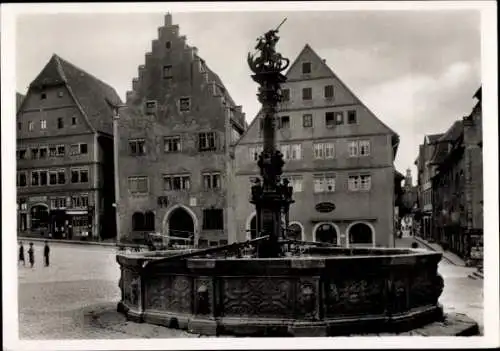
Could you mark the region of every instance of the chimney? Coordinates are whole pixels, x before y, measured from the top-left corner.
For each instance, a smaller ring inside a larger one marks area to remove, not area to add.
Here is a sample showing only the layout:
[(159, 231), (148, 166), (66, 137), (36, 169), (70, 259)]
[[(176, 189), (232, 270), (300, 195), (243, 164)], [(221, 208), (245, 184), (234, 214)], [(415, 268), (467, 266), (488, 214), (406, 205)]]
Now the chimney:
[(164, 18), (164, 25), (167, 26), (171, 26), (172, 24), (172, 15), (169, 13), (167, 13)]

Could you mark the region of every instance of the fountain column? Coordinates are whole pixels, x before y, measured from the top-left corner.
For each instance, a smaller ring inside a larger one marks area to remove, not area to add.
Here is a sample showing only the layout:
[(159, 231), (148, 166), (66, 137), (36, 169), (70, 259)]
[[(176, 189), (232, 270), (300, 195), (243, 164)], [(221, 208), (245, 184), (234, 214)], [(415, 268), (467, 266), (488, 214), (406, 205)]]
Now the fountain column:
[(256, 207), (257, 236), (268, 236), (268, 240), (263, 241), (259, 246), (258, 257), (280, 257), (281, 249), (278, 241), (283, 230), (282, 225), (284, 212), (287, 203), (291, 202), (291, 192), (287, 184), (282, 184), (280, 179), (284, 163), (282, 153), (276, 148), (275, 131), (276, 127), (275, 123), (278, 104), (282, 99), (280, 87), (287, 79), (282, 73), (289, 66), (289, 60), (276, 53), (275, 46), (279, 39), (277, 35), (279, 27), (275, 30), (271, 30), (258, 39), (257, 49), (260, 54), (257, 58), (250, 54), (248, 56), (248, 63), (254, 74), (251, 78), (259, 84), (258, 100), (262, 104), (261, 115), (263, 126), (263, 152), (259, 155), (258, 164), (262, 181), (258, 179), (252, 187), (251, 201)]

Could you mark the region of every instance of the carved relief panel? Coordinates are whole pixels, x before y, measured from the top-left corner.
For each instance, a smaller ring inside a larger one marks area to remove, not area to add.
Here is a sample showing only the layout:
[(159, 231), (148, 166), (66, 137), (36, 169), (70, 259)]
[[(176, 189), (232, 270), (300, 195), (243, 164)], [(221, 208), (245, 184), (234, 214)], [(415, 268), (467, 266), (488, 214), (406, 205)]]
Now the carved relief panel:
[(320, 317), (318, 308), (320, 301), (318, 301), (319, 295), (319, 278), (314, 279), (308, 278), (300, 278), (296, 285), (297, 290), (296, 293), (296, 317), (302, 319), (318, 320)]
[(225, 278), (222, 282), (222, 302), (221, 311), (223, 316), (228, 316), (249, 317), (254, 316), (276, 318), (289, 318), (293, 316), (293, 307), (292, 290), (293, 286), (291, 281), (280, 277), (263, 277), (250, 279), (240, 278)]
[(191, 313), (192, 300), (191, 296), (192, 288), (192, 280), (190, 277), (173, 275), (171, 276), (159, 276), (149, 279), (146, 288), (146, 309), (151, 309), (165, 311), (169, 311), (185, 313)]
[(384, 314), (384, 281), (382, 277), (375, 276), (368, 279), (354, 279), (338, 280), (332, 279), (325, 284), (326, 313), (327, 317), (333, 317), (341, 315), (376, 314)]

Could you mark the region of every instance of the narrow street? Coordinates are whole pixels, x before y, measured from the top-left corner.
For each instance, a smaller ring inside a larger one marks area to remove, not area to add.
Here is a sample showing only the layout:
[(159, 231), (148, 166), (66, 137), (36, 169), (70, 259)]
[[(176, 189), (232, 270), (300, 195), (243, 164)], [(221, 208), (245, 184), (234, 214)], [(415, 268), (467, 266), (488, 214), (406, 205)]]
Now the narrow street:
[[(145, 325), (135, 325), (132, 329), (125, 325), (119, 330), (90, 327), (85, 312), (115, 306), (119, 299), (119, 269), (115, 259), (116, 248), (112, 247), (77, 245), (51, 244), (51, 267), (43, 267), (43, 245), (35, 242), (35, 253), (36, 263), (34, 268), (19, 266), (18, 296), (19, 302), (19, 339), (64, 339), (77, 338), (81, 339), (98, 338), (133, 338), (151, 335), (151, 331), (140, 332), (142, 329), (151, 328)], [(482, 280), (473, 280), (467, 277), (473, 268), (458, 267), (442, 261), (439, 270), (445, 281), (445, 288), (440, 300), (446, 311), (465, 313), (478, 322), (483, 327), (483, 284)], [(157, 327), (152, 337), (198, 337), (182, 331)]]

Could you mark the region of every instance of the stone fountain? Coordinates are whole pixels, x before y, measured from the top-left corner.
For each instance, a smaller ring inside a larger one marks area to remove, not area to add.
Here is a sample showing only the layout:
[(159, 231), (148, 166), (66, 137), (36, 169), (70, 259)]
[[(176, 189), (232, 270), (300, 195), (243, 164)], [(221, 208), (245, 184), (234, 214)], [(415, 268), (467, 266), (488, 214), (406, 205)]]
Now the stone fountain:
[(275, 144), (275, 120), (277, 105), (281, 99), (280, 86), (286, 79), (281, 73), (290, 62), (275, 51), (279, 26), (258, 39), (257, 50), (260, 56), (248, 55), (248, 63), (254, 74), (252, 78), (260, 85), (258, 97), (263, 110), (264, 147), (258, 161), (262, 179), (256, 182), (251, 191), (251, 202), (256, 206), (258, 238), (244, 242), (206, 249), (156, 251), (148, 253), (118, 254), (117, 261), (121, 268), (120, 288), (122, 295), (117, 309), (130, 320), (178, 328), (205, 335), (310, 336), (405, 333), (435, 325), (453, 324), (460, 327), (452, 335), (472, 335), (477, 333), (477, 326), (474, 322), (454, 321), (444, 314), (438, 301), (443, 289), (443, 280), (436, 270), (442, 254), (409, 249), (379, 248), (341, 248), (323, 243), (288, 240), (283, 225), (287, 228), (288, 210), (292, 202), (292, 189), (286, 180), (281, 178), (284, 161)]

